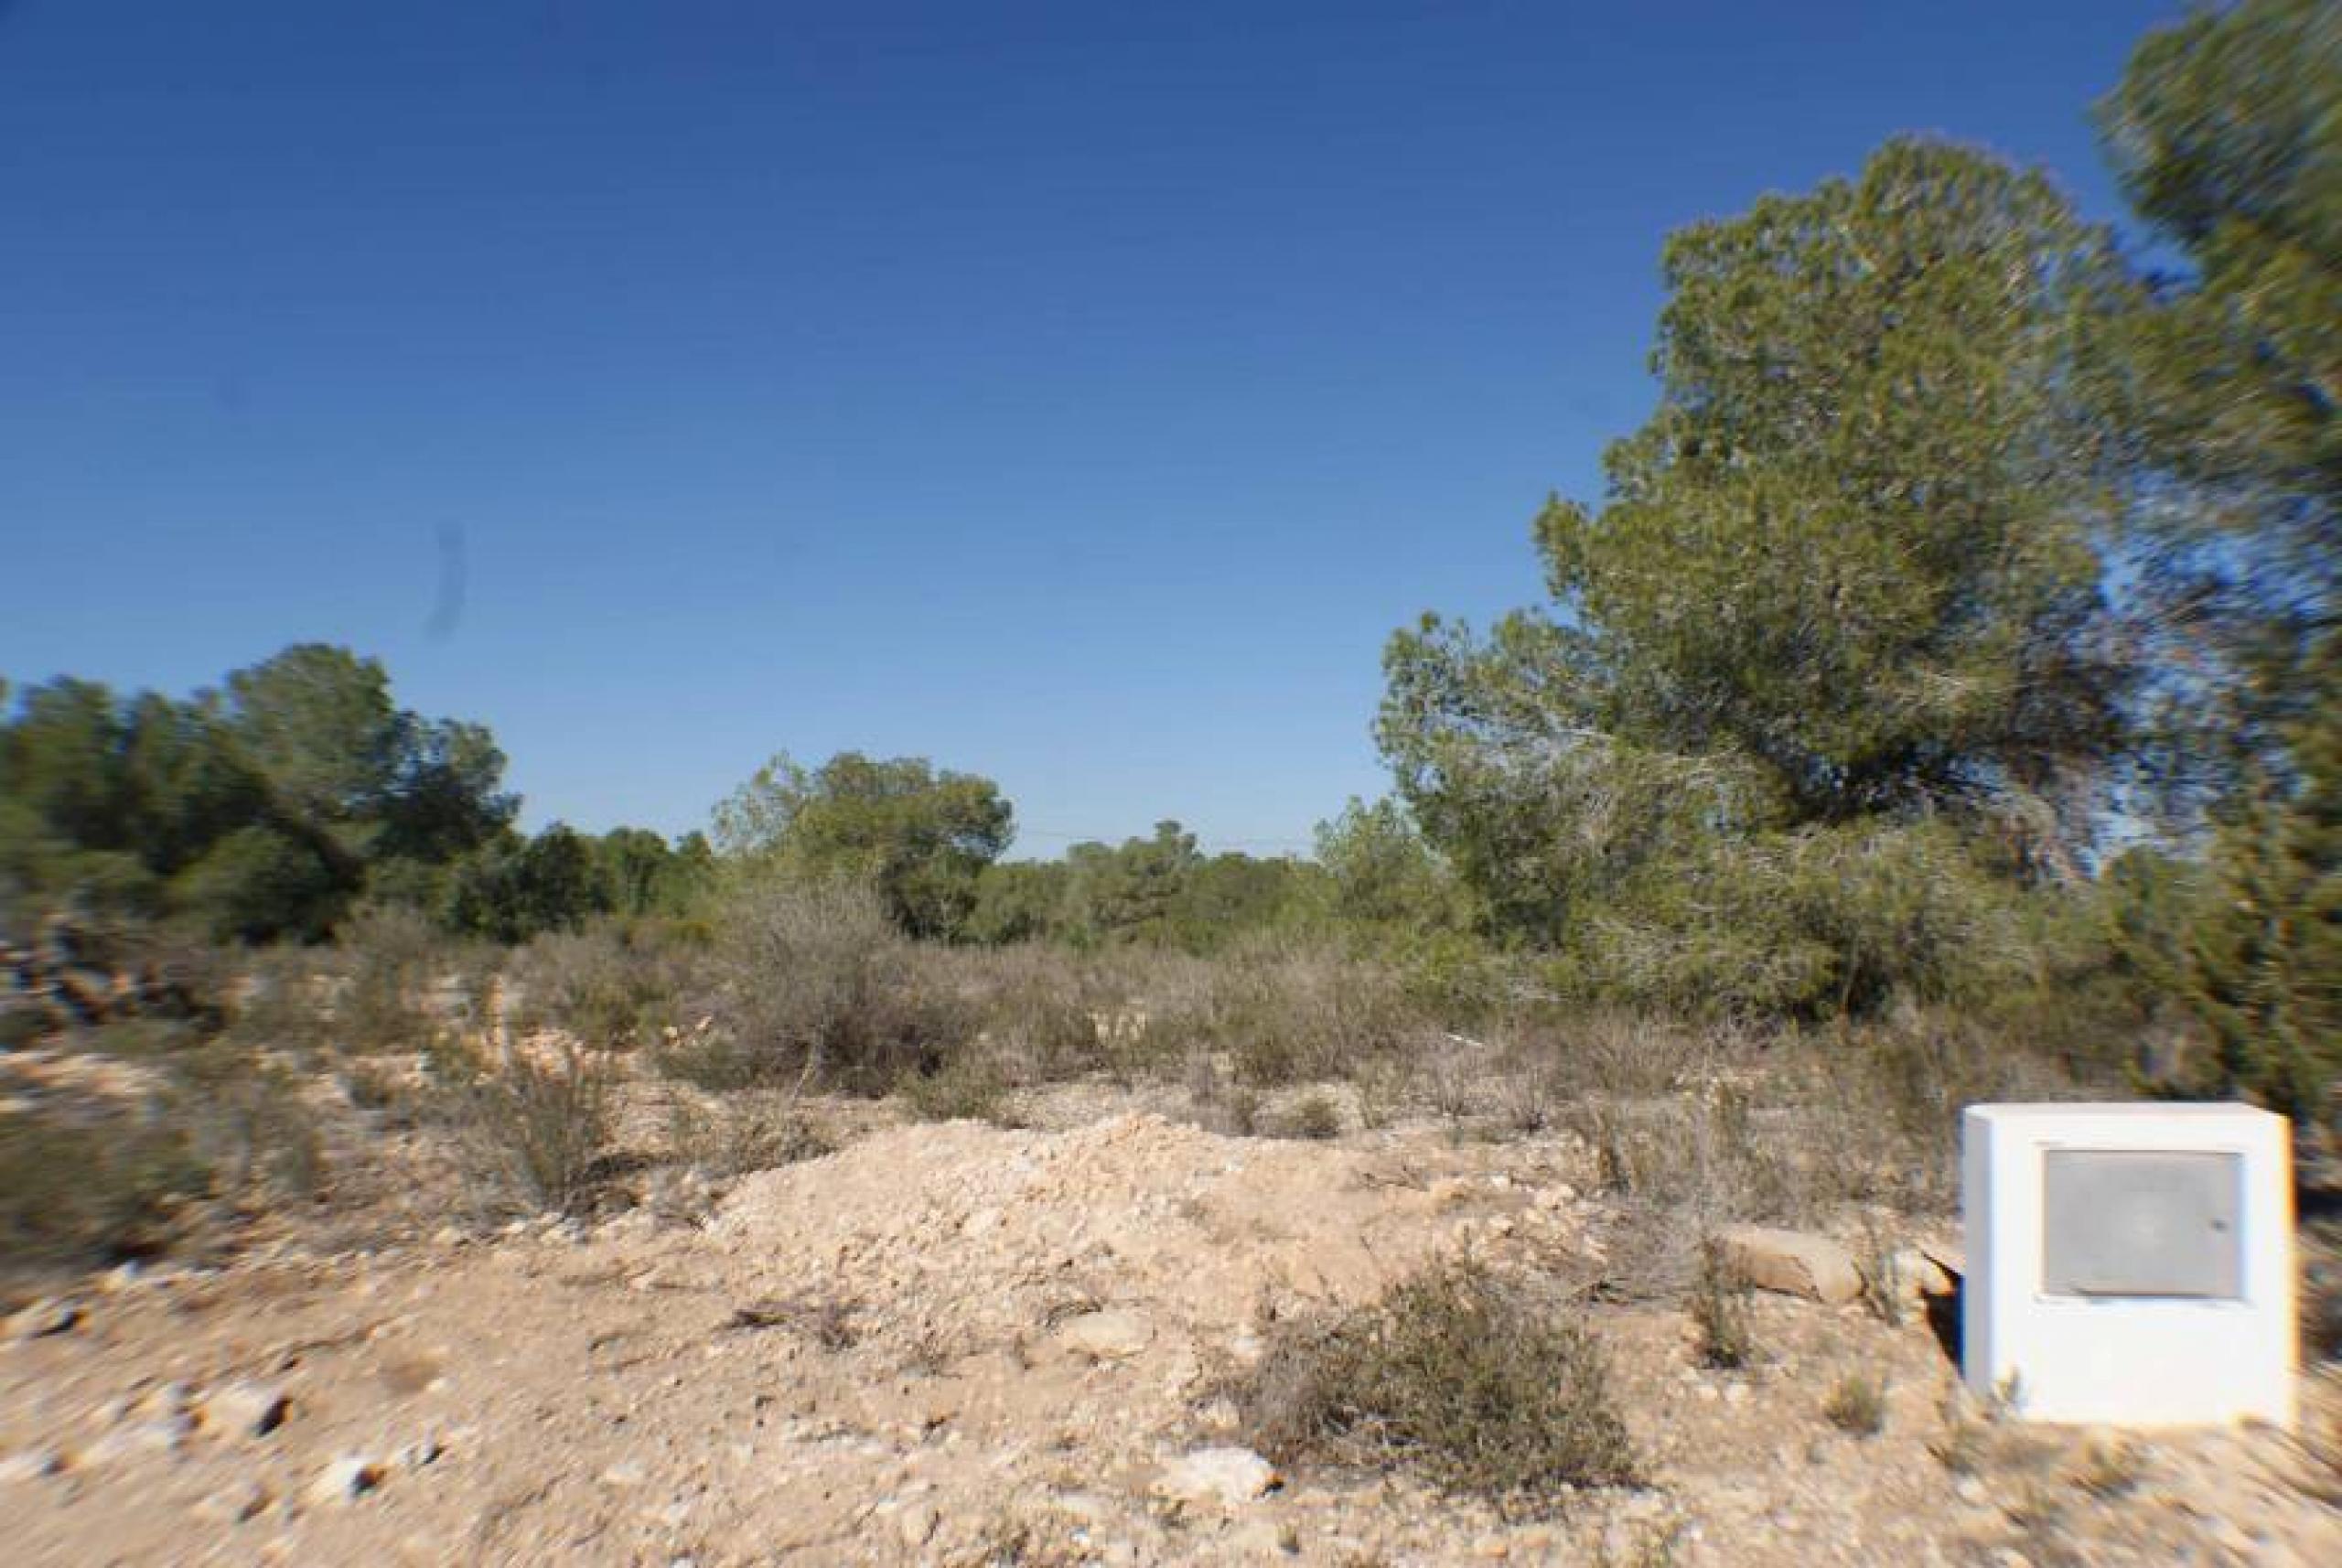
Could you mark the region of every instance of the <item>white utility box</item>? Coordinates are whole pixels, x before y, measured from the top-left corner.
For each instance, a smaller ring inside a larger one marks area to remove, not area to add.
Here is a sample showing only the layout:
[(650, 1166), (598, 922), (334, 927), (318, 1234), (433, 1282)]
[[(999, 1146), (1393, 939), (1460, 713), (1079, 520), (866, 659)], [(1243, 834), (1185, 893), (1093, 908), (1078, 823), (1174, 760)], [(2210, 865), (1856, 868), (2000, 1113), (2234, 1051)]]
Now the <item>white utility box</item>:
[(2147, 1425), (2209, 1424), (2250, 1417), (2291, 1426), (2295, 1402), (2296, 1319), (2290, 1127), (2284, 1118), (2247, 1106), (2223, 1103), (2060, 1104), (1971, 1105), (1963, 1114), (1963, 1202), (1967, 1271), (1962, 1284), (1962, 1361), (1967, 1386), (1984, 1398), (2013, 1393), (2014, 1415), (2048, 1422)]

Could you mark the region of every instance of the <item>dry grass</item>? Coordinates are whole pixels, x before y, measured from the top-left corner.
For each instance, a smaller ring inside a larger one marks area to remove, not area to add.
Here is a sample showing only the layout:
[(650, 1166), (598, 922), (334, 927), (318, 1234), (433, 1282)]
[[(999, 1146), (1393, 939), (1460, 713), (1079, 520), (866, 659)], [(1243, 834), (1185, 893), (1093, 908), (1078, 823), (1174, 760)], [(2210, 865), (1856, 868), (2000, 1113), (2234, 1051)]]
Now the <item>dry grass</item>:
[(433, 1107), (435, 1118), (452, 1135), (472, 1184), (475, 1204), (485, 1212), (544, 1211), (575, 1214), (591, 1208), (603, 1186), (612, 1142), (615, 1071), (607, 1059), (571, 1045), (552, 1061), (521, 1055), (492, 1066), (476, 1058), (449, 1065)]
[(702, 1101), (681, 1090), (668, 1104), (667, 1157), (720, 1181), (834, 1153), (840, 1144), (829, 1125), (793, 1094), (747, 1090)]
[(1703, 1364), (1718, 1369), (1735, 1369), (1752, 1366), (1756, 1357), (1752, 1306), (1753, 1292), (1716, 1237), (1703, 1237), (1688, 1306), (1694, 1326), (1699, 1357)]
[(51, 1273), (159, 1252), (174, 1238), (186, 1206), (210, 1192), (211, 1179), (182, 1127), (152, 1107), (135, 1111), (94, 1104), (0, 1112), (0, 1294), (23, 1290)]
[(759, 881), (735, 890), (723, 910), (712, 959), (719, 996), (720, 1028), (666, 1052), (662, 1064), (670, 1073), (710, 1090), (789, 1083), (882, 1095), (912, 1072), (932, 1072), (979, 1031), (975, 1013), (941, 962), (896, 930), (876, 894), (857, 886)]
[(1857, 1370), (1845, 1373), (1833, 1387), (1821, 1408), (1824, 1418), (1841, 1431), (1862, 1439), (1876, 1435), (1885, 1429), (1887, 1412), (1886, 1385), (1880, 1376)]
[(1328, 1318), (1278, 1324), (1259, 1364), (1234, 1390), (1243, 1430), (1252, 1445), (1280, 1463), (1411, 1468), (1446, 1489), (1486, 1497), (1510, 1511), (1540, 1509), (1563, 1487), (1632, 1485), (1639, 1473), (1636, 1455), (1613, 1402), (1606, 1356), (1590, 1330), (1522, 1283), (1500, 1279), (1468, 1264), (1446, 1264), (1410, 1276), (1370, 1306)]

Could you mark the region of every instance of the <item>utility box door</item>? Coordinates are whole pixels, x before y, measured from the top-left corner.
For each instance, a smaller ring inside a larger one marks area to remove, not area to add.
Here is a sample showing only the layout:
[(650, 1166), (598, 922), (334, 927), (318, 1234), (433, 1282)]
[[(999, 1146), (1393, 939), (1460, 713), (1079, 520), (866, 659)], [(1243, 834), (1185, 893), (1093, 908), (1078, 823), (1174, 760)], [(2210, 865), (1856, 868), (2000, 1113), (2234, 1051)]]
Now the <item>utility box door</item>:
[(2043, 1289), (2048, 1294), (2093, 1297), (2153, 1297), (2232, 1300), (2242, 1297), (2242, 1160), (2233, 1153), (2052, 1148), (2044, 1151)]

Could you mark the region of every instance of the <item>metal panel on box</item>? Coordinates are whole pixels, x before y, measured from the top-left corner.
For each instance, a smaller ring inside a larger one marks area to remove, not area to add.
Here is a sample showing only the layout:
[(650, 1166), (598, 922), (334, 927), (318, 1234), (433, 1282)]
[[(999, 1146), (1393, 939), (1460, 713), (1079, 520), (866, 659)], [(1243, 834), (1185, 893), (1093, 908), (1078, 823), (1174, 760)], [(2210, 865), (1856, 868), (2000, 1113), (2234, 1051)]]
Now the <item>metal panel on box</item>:
[(2241, 1292), (2242, 1161), (2236, 1155), (2218, 1152), (2051, 1148), (2044, 1151), (2043, 1288), (2048, 1294), (2238, 1299)]

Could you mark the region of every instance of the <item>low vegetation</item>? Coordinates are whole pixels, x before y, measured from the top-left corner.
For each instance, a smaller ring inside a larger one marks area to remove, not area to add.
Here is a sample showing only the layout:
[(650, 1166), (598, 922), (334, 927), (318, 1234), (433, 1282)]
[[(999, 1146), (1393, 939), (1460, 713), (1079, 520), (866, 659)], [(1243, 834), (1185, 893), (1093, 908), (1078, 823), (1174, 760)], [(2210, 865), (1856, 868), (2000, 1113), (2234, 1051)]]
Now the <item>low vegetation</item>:
[(1552, 1498), (1559, 1487), (1633, 1485), (1639, 1463), (1613, 1399), (1606, 1356), (1595, 1333), (1575, 1314), (1526, 1283), (1506, 1280), (1467, 1264), (1438, 1266), (1404, 1280), (1376, 1303), (1350, 1313), (1275, 1325), (1258, 1367), (1238, 1383), (1237, 1400), (1248, 1440), (1279, 1463), (1412, 1469), (1443, 1487), (1519, 1507)]

